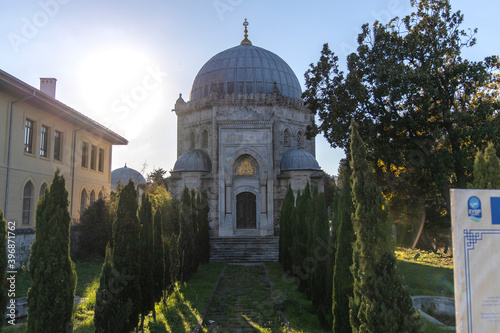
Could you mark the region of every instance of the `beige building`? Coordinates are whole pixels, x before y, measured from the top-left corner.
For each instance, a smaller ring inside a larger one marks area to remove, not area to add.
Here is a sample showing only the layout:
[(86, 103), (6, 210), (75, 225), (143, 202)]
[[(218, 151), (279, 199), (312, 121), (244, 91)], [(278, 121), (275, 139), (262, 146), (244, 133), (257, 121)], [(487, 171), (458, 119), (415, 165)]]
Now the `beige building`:
[(110, 193), (112, 145), (125, 145), (129, 142), (124, 138), (77, 111), (55, 99), (56, 79), (40, 79), (40, 90), (33, 87), (5, 72), (0, 70), (0, 209), (4, 210), (7, 221), (15, 221), (17, 230), (35, 228), (35, 217), (36, 203), (52, 181), (55, 172), (58, 168), (65, 178), (70, 210), (73, 219), (78, 220), (83, 209), (100, 197), (104, 197)]

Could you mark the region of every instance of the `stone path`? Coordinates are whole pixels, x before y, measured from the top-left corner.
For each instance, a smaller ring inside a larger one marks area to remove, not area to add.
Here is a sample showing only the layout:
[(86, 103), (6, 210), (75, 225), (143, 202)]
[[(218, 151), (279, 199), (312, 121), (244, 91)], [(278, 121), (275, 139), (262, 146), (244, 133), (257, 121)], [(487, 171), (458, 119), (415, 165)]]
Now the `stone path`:
[(267, 332), (279, 331), (280, 323), (278, 316), (274, 307), (270, 281), (266, 274), (264, 264), (248, 265), (228, 265), (223, 276), (218, 290), (214, 298), (204, 322), (204, 327), (207, 332), (254, 332), (269, 331)]

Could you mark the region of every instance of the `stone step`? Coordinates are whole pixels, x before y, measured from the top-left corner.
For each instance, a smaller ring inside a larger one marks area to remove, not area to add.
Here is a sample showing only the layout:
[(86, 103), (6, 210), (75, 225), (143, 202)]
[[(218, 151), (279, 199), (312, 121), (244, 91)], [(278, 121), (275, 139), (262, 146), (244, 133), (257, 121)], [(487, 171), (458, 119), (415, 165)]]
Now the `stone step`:
[(267, 237), (212, 237), (210, 241), (210, 262), (228, 262), (230, 263), (241, 262), (253, 263), (258, 262), (277, 262), (279, 253), (278, 247), (279, 245), (279, 237), (265, 236)]

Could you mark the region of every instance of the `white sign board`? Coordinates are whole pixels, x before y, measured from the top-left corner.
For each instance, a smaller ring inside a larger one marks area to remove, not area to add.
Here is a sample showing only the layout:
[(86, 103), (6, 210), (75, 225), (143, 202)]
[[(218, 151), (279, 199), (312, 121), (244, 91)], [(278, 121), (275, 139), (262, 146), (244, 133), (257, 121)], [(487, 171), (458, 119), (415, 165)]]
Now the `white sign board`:
[(462, 190), (456, 189), (451, 191), (452, 234), (453, 238), (454, 262), (454, 279), (457, 332), (477, 333), (490, 332), (500, 332), (500, 190)]

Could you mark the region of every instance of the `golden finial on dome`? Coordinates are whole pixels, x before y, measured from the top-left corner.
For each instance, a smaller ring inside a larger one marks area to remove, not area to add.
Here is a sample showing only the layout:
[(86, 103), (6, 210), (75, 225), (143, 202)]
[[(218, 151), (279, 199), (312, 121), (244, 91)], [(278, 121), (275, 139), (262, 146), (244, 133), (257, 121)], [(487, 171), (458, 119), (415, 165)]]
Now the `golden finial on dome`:
[(247, 21), (246, 17), (245, 20), (243, 24), (244, 28), (244, 38), (241, 42), (240, 44), (243, 45), (252, 45), (251, 41), (248, 38), (248, 33), (247, 26), (250, 24)]

